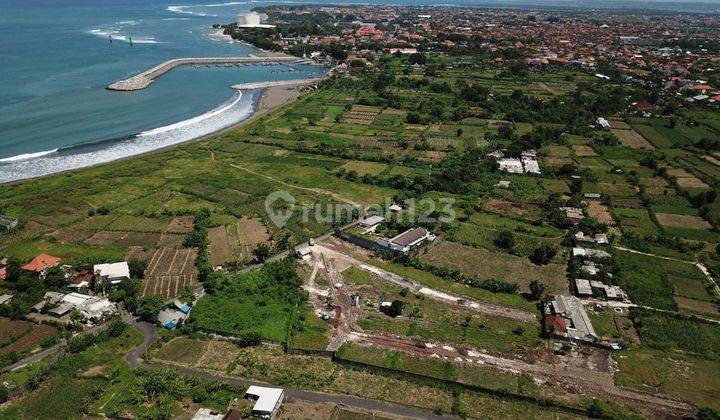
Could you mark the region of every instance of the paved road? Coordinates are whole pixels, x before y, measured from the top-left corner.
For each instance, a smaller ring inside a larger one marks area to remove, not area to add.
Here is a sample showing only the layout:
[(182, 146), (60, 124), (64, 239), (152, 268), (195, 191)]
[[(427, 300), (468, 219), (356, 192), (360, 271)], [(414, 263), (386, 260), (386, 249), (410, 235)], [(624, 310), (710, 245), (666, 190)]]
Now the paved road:
[[(454, 416), (441, 416), (422, 410), (381, 401), (371, 400), (349, 395), (334, 394), (285, 388), (285, 393), (288, 398), (317, 402), (330, 402), (369, 411), (376, 411), (404, 417), (423, 419), (458, 419)], [(125, 357), (125, 361), (132, 367), (140, 367), (148, 369), (159, 369), (166, 368), (177, 369), (177, 366), (168, 366), (160, 364), (146, 364), (141, 357), (145, 350), (153, 344), (159, 338), (154, 325), (126, 317), (125, 321), (132, 325), (142, 333), (144, 338), (142, 343), (134, 349)], [(209, 380), (226, 382), (238, 386), (247, 386), (251, 385), (266, 386), (270, 384), (215, 374), (190, 368), (179, 368), (184, 375), (200, 377)]]

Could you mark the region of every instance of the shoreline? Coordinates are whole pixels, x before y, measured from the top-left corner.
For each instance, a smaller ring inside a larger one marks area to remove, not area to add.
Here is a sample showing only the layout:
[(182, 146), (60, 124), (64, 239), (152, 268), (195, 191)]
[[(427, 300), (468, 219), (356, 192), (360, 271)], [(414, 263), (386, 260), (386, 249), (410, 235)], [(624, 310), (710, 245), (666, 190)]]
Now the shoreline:
[(294, 102), (299, 96), (299, 88), (301, 84), (291, 85), (270, 87), (261, 89), (260, 95), (253, 105), (253, 110), (248, 117), (234, 124), (210, 133), (188, 140), (130, 156), (122, 157), (114, 160), (56, 172), (50, 174), (31, 177), (0, 183), (0, 186), (7, 186), (40, 179), (79, 171), (145, 156), (165, 151), (191, 143), (203, 140), (213, 136), (233, 130), (256, 120), (260, 117), (284, 105)]

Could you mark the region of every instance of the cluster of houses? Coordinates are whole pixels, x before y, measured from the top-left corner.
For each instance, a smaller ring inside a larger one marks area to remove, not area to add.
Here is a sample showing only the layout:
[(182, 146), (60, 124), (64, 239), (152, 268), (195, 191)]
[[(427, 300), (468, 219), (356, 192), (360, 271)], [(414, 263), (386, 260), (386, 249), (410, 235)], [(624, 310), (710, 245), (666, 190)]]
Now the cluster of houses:
[(42, 300), (32, 307), (32, 311), (37, 313), (49, 315), (56, 318), (63, 319), (75, 311), (81, 315), (83, 319), (93, 322), (98, 322), (117, 312), (117, 307), (115, 303), (111, 302), (105, 297), (89, 295), (73, 292), (66, 294), (57, 292), (47, 291)]
[[(608, 260), (612, 258), (611, 254), (603, 250), (590, 248), (574, 247), (572, 253), (573, 257), (579, 257), (582, 261), (579, 267), (578, 277), (573, 280), (576, 295), (581, 298), (599, 298), (607, 300), (630, 302), (628, 296), (622, 288), (616, 285), (606, 284), (597, 278), (601, 273), (603, 263), (598, 261)], [(598, 245), (609, 245), (606, 234), (585, 235), (581, 232), (577, 232), (574, 237), (579, 241), (588, 242)], [(612, 279), (612, 273), (604, 273), (607, 278)]]
[[(103, 296), (95, 296), (89, 293), (94, 284), (105, 284), (116, 285), (126, 279), (130, 278), (130, 270), (127, 262), (122, 262), (99, 264), (93, 266), (92, 271), (86, 270), (77, 270), (69, 265), (61, 265), (61, 258), (43, 253), (35, 257), (28, 263), (19, 268), (24, 271), (33, 273), (41, 279), (46, 277), (49, 269), (56, 267), (61, 269), (70, 293), (63, 293), (50, 291), (46, 292), (42, 300), (31, 307), (33, 312), (67, 321), (71, 313), (77, 312), (86, 320), (95, 322), (101, 320), (107, 315), (117, 312), (116, 305)], [(3, 259), (0, 263), (0, 282), (7, 279), (7, 259)], [(0, 305), (12, 302), (12, 295), (2, 295), (0, 299)]]
[[(273, 388), (254, 385), (250, 385), (245, 393), (245, 398), (254, 402), (251, 412), (253, 417), (268, 420), (274, 419), (277, 415), (285, 396), (284, 390), (280, 388)], [(191, 420), (238, 420), (247, 418), (246, 412), (236, 409), (230, 409), (225, 415), (215, 410), (206, 408), (199, 408)]]
[(529, 174), (540, 175), (541, 173), (540, 167), (537, 158), (537, 152), (534, 150), (522, 151), (520, 158), (515, 158), (505, 157), (505, 153), (501, 149), (487, 154), (488, 157), (495, 158), (498, 165), (499, 170), (513, 174)]

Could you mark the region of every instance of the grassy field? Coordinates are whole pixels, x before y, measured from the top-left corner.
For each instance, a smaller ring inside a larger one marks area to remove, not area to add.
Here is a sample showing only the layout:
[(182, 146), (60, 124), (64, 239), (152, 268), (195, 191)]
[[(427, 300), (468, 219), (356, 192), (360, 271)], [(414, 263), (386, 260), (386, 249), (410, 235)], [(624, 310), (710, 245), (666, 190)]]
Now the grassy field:
[(305, 302), (306, 297), (302, 294), (299, 288), (302, 282), (295, 270), (295, 262), (291, 257), (281, 261), (268, 264), (261, 269), (239, 277), (228, 275), (220, 275), (214, 279), (208, 294), (196, 303), (186, 323), (189, 327), (222, 334), (237, 335), (254, 331), (261, 333), (264, 338), (283, 341), (287, 340), (289, 325), (297, 307)]
[(674, 396), (691, 402), (699, 406), (720, 409), (720, 402), (717, 398), (717, 389), (720, 389), (720, 377), (716, 374), (720, 368), (720, 363), (716, 360), (709, 360), (679, 353), (670, 353), (643, 348), (626, 351), (614, 358), (618, 364), (619, 371), (615, 376), (616, 384), (636, 388), (648, 392), (655, 392)]
[(705, 276), (694, 266), (687, 263), (679, 263), (674, 261), (626, 252), (616, 252), (616, 261), (620, 270), (619, 275), (620, 284), (629, 295), (632, 301), (638, 304), (650, 306), (660, 309), (677, 310), (677, 305), (674, 299), (674, 295), (694, 297), (701, 296), (710, 297), (704, 288)]
[[(351, 290), (360, 296), (364, 313), (358, 320), (358, 324), (366, 331), (402, 336), (415, 337), (447, 343), (464, 344), (506, 353), (525, 353), (528, 349), (545, 347), (545, 341), (539, 338), (540, 334), (539, 325), (487, 316), (460, 307), (452, 306), (430, 299), (422, 295), (416, 295), (377, 279), (366, 273), (355, 269), (348, 269), (343, 274)], [(383, 314), (378, 310), (380, 302), (398, 300), (405, 302), (404, 316), (395, 318)]]
[(485, 279), (493, 278), (518, 283), (522, 291), (529, 291), (529, 283), (536, 280), (546, 285), (549, 292), (554, 293), (567, 293), (568, 284), (565, 278), (565, 264), (553, 263), (543, 266), (534, 265), (527, 258), (491, 252), (480, 248), (470, 247), (446, 241), (440, 244), (430, 248), (428, 254), (424, 255), (424, 260), (434, 265), (448, 267), (455, 267), (467, 274), (473, 274)]

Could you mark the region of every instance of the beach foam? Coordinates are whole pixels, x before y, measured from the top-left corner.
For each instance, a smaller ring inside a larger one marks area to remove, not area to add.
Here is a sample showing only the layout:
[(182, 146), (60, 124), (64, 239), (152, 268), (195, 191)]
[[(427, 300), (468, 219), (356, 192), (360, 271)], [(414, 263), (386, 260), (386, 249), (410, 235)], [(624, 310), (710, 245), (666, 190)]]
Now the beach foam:
[(237, 123), (249, 117), (254, 111), (260, 92), (255, 90), (234, 93), (228, 101), (212, 110), (195, 117), (162, 127), (142, 132), (140, 134), (116, 141), (106, 141), (58, 150), (26, 154), (0, 159), (0, 183), (8, 182), (35, 177), (91, 166), (145, 153), (186, 142), (212, 133)]
[(171, 12), (191, 15), (205, 17), (217, 17), (217, 15), (212, 15), (207, 13), (201, 12), (196, 12), (188, 10), (186, 9), (190, 8), (197, 7), (202, 7), (205, 5), (193, 5), (183, 6), (175, 5), (173, 6), (169, 6), (165, 9)]
[(26, 160), (30, 160), (55, 153), (59, 150), (57, 149), (52, 149), (52, 150), (23, 154), (1, 159), (0, 158), (0, 163), (7, 163), (18, 162)]
[[(104, 29), (92, 28), (87, 33), (100, 37), (105, 38), (112, 36), (112, 41), (118, 41), (128, 43), (130, 42), (129, 35), (123, 35), (119, 30), (111, 29)], [(136, 36), (132, 38), (133, 44), (158, 44), (159, 42), (153, 37), (141, 37)]]

